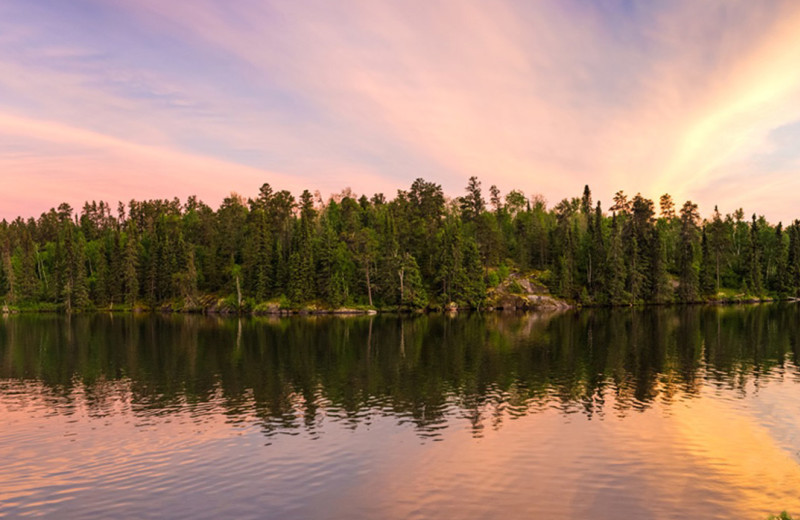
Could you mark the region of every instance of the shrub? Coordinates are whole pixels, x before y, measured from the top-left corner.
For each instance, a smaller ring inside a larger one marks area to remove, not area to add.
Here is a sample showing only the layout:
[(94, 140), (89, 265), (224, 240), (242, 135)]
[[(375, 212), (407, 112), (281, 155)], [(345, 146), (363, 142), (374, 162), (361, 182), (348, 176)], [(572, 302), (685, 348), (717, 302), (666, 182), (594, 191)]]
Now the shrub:
[(524, 293), (524, 290), (522, 286), (515, 280), (510, 283), (508, 287), (510, 292), (514, 294), (517, 294)]

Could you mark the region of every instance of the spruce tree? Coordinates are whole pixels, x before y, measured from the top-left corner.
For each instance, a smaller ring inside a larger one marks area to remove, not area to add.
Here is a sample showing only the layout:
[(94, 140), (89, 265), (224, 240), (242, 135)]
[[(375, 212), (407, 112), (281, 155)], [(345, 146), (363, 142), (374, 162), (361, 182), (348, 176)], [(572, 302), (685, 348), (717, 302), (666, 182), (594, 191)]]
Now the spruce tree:
[(788, 228), (789, 233), (789, 244), (787, 262), (787, 291), (791, 296), (796, 297), (800, 296), (800, 221), (795, 220)]
[(667, 270), (666, 252), (663, 239), (659, 227), (654, 227), (651, 244), (649, 264), (650, 268), (649, 279), (650, 285), (648, 299), (655, 303), (665, 303), (671, 301), (672, 298), (669, 277)]
[(594, 224), (592, 227), (591, 259), (592, 259), (591, 269), (592, 277), (591, 275), (590, 291), (593, 299), (597, 300), (601, 299), (604, 292), (604, 287), (606, 280), (605, 271), (603, 268), (606, 258), (606, 247), (603, 222), (604, 222), (600, 201), (598, 201), (594, 213)]
[(12, 290), (15, 294), (17, 303), (35, 303), (39, 286), (39, 281), (36, 275), (36, 252), (37, 246), (32, 239), (30, 234), (27, 230), (22, 232), (20, 244), (16, 249), (12, 259), (14, 273)]
[(621, 304), (628, 300), (627, 296), (624, 289), (626, 276), (625, 263), (621, 231), (620, 231), (616, 214), (612, 214), (611, 232), (607, 251), (605, 281), (606, 298), (608, 303), (615, 304)]
[(705, 226), (702, 230), (701, 246), (700, 281), (700, 289), (702, 297), (709, 298), (715, 296), (716, 292), (716, 285), (714, 275), (714, 261), (710, 250), (708, 237)]
[(471, 237), (466, 237), (463, 241), (463, 256), (464, 272), (466, 277), (462, 295), (463, 301), (473, 308), (480, 308), (486, 295), (486, 288), (484, 280), (484, 271), (476, 241)]
[(762, 247), (759, 235), (758, 223), (755, 214), (753, 214), (749, 237), (748, 260), (748, 265), (747, 286), (754, 296), (760, 296), (763, 291), (761, 269), (762, 271), (761, 261)]
[(472, 176), (469, 180), (466, 189), (467, 195), (460, 199), (460, 203), (462, 218), (465, 222), (472, 222), (476, 220), (485, 209), (485, 202), (482, 196), (481, 183), (476, 176)]
[(87, 280), (85, 248), (86, 250), (86, 243), (82, 233), (78, 232), (76, 242), (74, 248), (74, 254), (71, 269), (74, 305), (76, 309), (85, 309), (89, 304), (89, 294)]
[(0, 255), (0, 302), (5, 302), (10, 289), (10, 283), (9, 278), (7, 274), (7, 270), (5, 258), (1, 253)]
[(678, 295), (680, 300), (684, 302), (693, 302), (697, 300), (699, 293), (699, 279), (696, 258), (697, 223), (699, 219), (697, 205), (688, 200), (682, 208), (680, 216), (681, 230), (678, 251), (679, 282)]
[(787, 260), (788, 252), (784, 236), (782, 222), (776, 226), (775, 233), (775, 253), (776, 261), (775, 278), (773, 288), (776, 291), (778, 298), (782, 299), (786, 297), (790, 286), (789, 273), (787, 266)]
[(124, 244), (122, 265), (122, 269), (124, 302), (133, 309), (139, 296), (139, 284), (137, 271), (138, 265), (138, 254), (135, 236), (132, 231), (132, 227), (130, 225), (129, 230), (124, 236)]
[(723, 258), (728, 252), (730, 248), (729, 239), (730, 234), (727, 228), (726, 223), (722, 221), (718, 208), (715, 206), (711, 222), (707, 225), (708, 237), (708, 248), (713, 262), (715, 293), (719, 291), (721, 287), (722, 262)]
[(405, 307), (410, 308), (424, 308), (427, 304), (427, 298), (416, 259), (410, 253), (404, 253), (401, 258), (398, 268), (398, 272), (400, 295), (400, 304)]

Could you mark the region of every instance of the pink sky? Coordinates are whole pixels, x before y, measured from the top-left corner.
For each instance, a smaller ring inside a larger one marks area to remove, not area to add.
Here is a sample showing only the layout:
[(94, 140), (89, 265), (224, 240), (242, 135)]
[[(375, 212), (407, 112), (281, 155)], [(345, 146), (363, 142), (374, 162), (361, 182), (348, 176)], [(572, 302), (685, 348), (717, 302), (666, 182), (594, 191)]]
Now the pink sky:
[(0, 6), (0, 218), (35, 216), (64, 200), (78, 207), (85, 201), (198, 196), (214, 207), (231, 191), (253, 196), (263, 182), (298, 193), (305, 188), (331, 194), (349, 186), (357, 193), (393, 193), (419, 177), (442, 184), (449, 196), (460, 196), (469, 176), (477, 175), (485, 184), (542, 195), (552, 204), (564, 197), (577, 196), (588, 183), (606, 208), (617, 189), (655, 199), (667, 191), (677, 200), (694, 199), (706, 216), (717, 203), (724, 214), (740, 207), (775, 221), (800, 218), (794, 195), (800, 192), (800, 9), (796, 2), (731, 0), (657, 3), (615, 1), (471, 2), (442, 1), (334, 2), (195, 1), (191, 4), (146, 0), (60, 2), (11, 0)]

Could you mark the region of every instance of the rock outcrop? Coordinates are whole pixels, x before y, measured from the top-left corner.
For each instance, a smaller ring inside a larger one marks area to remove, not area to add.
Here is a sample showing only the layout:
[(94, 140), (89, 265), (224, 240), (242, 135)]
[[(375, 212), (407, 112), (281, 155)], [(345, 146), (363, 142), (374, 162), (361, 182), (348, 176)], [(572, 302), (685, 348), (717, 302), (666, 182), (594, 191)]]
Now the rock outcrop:
[(501, 283), (496, 287), (489, 289), (487, 295), (487, 306), (494, 309), (511, 310), (557, 310), (570, 308), (569, 304), (562, 300), (552, 297), (546, 287), (536, 279), (535, 275), (526, 276), (518, 273), (512, 273)]

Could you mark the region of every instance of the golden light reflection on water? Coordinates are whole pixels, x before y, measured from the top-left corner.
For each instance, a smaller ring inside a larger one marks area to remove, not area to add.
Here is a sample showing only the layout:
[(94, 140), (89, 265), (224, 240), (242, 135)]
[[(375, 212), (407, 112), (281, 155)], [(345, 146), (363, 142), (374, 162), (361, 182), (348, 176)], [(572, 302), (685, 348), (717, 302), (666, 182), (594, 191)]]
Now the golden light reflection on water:
[[(736, 508), (749, 518), (758, 518), (769, 513), (772, 504), (794, 511), (800, 511), (800, 460), (797, 455), (798, 446), (785, 446), (777, 441), (769, 427), (761, 423), (758, 418), (741, 410), (733, 400), (704, 398), (693, 401), (690, 406), (675, 408), (670, 424), (676, 429), (684, 444), (690, 448), (690, 454), (699, 468), (708, 468), (716, 473), (720, 481), (736, 491), (734, 497)], [(796, 404), (800, 403), (800, 389), (794, 384), (774, 385), (780, 388), (780, 399)], [(773, 426), (800, 432), (800, 421), (796, 415), (781, 415), (781, 420), (790, 422)]]
[(485, 517), (532, 518), (763, 518), (780, 508), (800, 512), (800, 467), (786, 447), (778, 445), (767, 430), (751, 417), (722, 400), (698, 399), (677, 404), (667, 410), (661, 406), (622, 418), (587, 421), (582, 417), (567, 419), (552, 411), (503, 423), (502, 429), (488, 431), (478, 440), (466, 429), (448, 434), (445, 442), (427, 444), (418, 450), (399, 450), (371, 474), (369, 481), (351, 491), (341, 502), (350, 503), (368, 495), (381, 504), (375, 508), (384, 518), (425, 518), (441, 514), (449, 518)]

